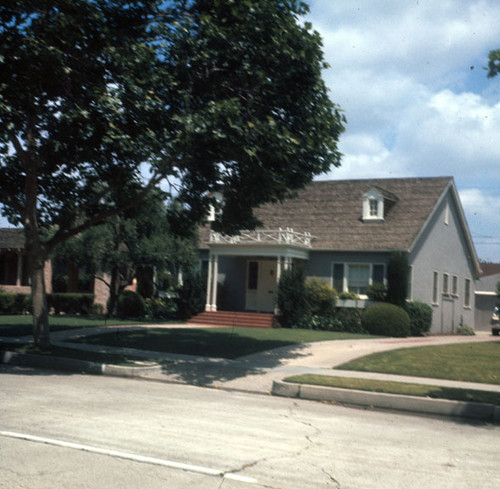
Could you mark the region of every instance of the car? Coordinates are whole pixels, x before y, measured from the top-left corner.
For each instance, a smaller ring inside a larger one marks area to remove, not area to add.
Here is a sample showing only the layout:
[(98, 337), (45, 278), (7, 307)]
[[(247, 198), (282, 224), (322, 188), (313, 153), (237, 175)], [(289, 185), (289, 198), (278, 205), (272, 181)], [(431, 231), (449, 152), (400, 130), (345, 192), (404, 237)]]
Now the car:
[(493, 310), (492, 316), (491, 319), (492, 330), (492, 334), (498, 336), (500, 333), (500, 306), (496, 306)]

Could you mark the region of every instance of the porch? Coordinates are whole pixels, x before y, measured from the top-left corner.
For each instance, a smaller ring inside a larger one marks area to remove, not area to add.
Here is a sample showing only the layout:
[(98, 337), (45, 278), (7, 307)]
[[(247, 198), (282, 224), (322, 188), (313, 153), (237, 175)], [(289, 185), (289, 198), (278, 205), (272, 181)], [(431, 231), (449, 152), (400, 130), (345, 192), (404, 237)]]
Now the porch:
[(209, 246), (207, 288), (205, 312), (218, 312), (222, 294), (221, 289), (226, 292), (222, 301), (224, 310), (277, 314), (275, 292), (282, 272), (292, 266), (295, 261), (308, 261), (313, 237), (308, 233), (297, 233), (291, 229), (266, 230), (245, 231), (236, 236), (228, 236), (211, 231)]

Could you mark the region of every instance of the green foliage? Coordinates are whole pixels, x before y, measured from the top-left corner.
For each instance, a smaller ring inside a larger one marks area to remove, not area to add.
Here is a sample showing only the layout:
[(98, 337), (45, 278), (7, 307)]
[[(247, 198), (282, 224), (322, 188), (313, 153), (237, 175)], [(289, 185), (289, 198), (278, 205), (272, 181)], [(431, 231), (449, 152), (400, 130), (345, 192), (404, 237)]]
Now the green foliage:
[(146, 317), (149, 319), (171, 319), (175, 317), (177, 313), (177, 305), (174, 300), (167, 298), (145, 298)]
[[(343, 113), (331, 100), (321, 74), (326, 67), (319, 34), (301, 20), (308, 7), (303, 1), (171, 0), (133, 0), (37, 2), (14, 0), (0, 3), (0, 198), (2, 213), (14, 224), (25, 223), (25, 234), (31, 243), (32, 287), (41, 283), (42, 265), (57, 245), (137, 206), (162, 180), (180, 203), (171, 216), (175, 218), (173, 233), (179, 233), (205, 218), (214, 190), (222, 195), (221, 214), (214, 227), (229, 232), (257, 225), (253, 210), (262, 203), (279, 200), (341, 162), (337, 142), (346, 122)], [(34, 291), (35, 341), (49, 342), (47, 311), (42, 300), (44, 291)], [(112, 249), (116, 260), (120, 259), (120, 247)]]
[(362, 316), (362, 309), (354, 308), (337, 308), (335, 318), (342, 324), (342, 329), (338, 329), (337, 331), (343, 331), (347, 332), (365, 334), (367, 331), (363, 328), (361, 320)]
[(367, 294), (369, 299), (375, 301), (383, 302), (386, 300), (387, 292), (386, 287), (381, 283), (375, 283), (371, 285), (370, 285), (367, 290)]
[(336, 291), (328, 284), (316, 278), (305, 280), (305, 290), (306, 306), (309, 314), (316, 316), (332, 316), (335, 312), (335, 308), (337, 297)]
[(104, 305), (100, 303), (93, 303), (91, 306), (89, 314), (95, 316), (103, 316), (104, 314)]
[(456, 334), (460, 335), (469, 336), (473, 336), (476, 334), (474, 328), (466, 324), (461, 324), (458, 329), (457, 328)]
[(31, 296), (28, 294), (15, 293), (11, 293), (0, 291), (0, 314), (6, 315), (25, 314), (31, 311)]
[(397, 252), (392, 253), (388, 264), (387, 275), (388, 284), (387, 295), (387, 302), (402, 307), (405, 305), (408, 293), (408, 275), (409, 271), (408, 262), (408, 258), (407, 253)]
[(496, 76), (500, 73), (500, 49), (496, 49), (498, 50), (493, 50), (489, 52), (488, 68), (488, 75), (487, 73), (488, 78), (492, 78)]
[(200, 268), (192, 268), (185, 271), (183, 275), (183, 283), (178, 292), (178, 301), (177, 299), (179, 318), (186, 319), (195, 315), (203, 311), (206, 303), (206, 291), (207, 279), (206, 275)]
[(358, 300), (360, 299), (358, 295), (354, 292), (348, 291), (344, 291), (339, 293), (339, 299), (342, 300)]
[(54, 293), (47, 295), (48, 305), (57, 314), (65, 313), (66, 314), (81, 314), (86, 315), (91, 312), (94, 296), (93, 294), (83, 293)]
[(369, 334), (396, 337), (407, 337), (410, 333), (410, 318), (404, 309), (398, 306), (386, 303), (379, 303), (371, 306), (366, 309), (362, 316), (362, 326)]
[(325, 331), (345, 332), (348, 333), (365, 334), (366, 330), (361, 326), (360, 313), (356, 315), (340, 314), (332, 316), (305, 315), (293, 326), (295, 328)]
[(280, 322), (283, 327), (291, 328), (296, 326), (308, 312), (308, 306), (306, 298), (305, 277), (303, 267), (296, 265), (281, 272), (277, 290), (277, 305), (280, 312)]
[(122, 318), (141, 318), (145, 316), (146, 312), (146, 307), (144, 299), (137, 293), (133, 291), (129, 290), (123, 290), (118, 299), (118, 316)]
[(63, 293), (67, 292), (68, 280), (68, 279), (67, 275), (55, 274), (52, 277), (52, 289), (54, 293)]
[(432, 325), (433, 308), (429, 305), (418, 301), (413, 301), (405, 303), (405, 309), (410, 318), (410, 332), (412, 336), (421, 336), (429, 332)]

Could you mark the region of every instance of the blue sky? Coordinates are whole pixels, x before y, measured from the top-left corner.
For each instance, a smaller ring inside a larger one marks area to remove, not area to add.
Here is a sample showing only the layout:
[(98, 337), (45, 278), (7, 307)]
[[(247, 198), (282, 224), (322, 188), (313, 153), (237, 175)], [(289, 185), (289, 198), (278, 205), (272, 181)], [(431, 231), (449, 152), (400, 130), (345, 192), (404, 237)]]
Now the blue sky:
[(348, 123), (340, 141), (340, 148), (344, 155), (342, 166), (323, 177), (331, 179), (428, 176), (454, 176), (472, 236), (480, 259), (500, 262), (500, 78), (487, 79), (485, 71), (489, 50), (500, 48), (500, 2), (496, 0), (309, 0), (310, 12), (306, 19), (322, 35), (326, 60), (332, 67), (324, 73), (324, 78), (331, 91), (331, 98), (344, 110)]
[[(323, 37), (325, 59), (332, 67), (324, 72), (324, 78), (331, 91), (331, 98), (344, 110), (348, 123), (339, 143), (344, 156), (342, 166), (321, 177), (330, 179), (429, 176), (454, 176), (475, 245), (480, 259), (500, 262), (500, 78), (487, 79), (485, 69), (489, 50), (500, 48), (500, 1), (492, 0), (308, 0), (311, 10), (306, 19)], [(0, 219), (0, 225), (6, 225), (6, 220)]]

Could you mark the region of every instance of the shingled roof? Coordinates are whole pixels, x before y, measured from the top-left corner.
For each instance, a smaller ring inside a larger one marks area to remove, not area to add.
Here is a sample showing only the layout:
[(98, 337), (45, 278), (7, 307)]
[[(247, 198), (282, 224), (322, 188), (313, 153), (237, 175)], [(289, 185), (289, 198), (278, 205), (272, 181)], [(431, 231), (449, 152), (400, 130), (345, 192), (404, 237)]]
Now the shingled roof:
[(24, 233), (22, 229), (14, 228), (0, 228), (0, 249), (20, 250), (25, 248), (25, 238)]
[[(380, 251), (409, 250), (444, 192), (453, 181), (452, 177), (438, 177), (434, 178), (409, 178), (319, 181), (313, 182), (298, 192), (295, 198), (288, 199), (280, 204), (266, 204), (254, 212), (263, 225), (263, 229), (291, 228), (297, 232), (309, 232), (314, 238), (311, 248), (319, 250), (352, 251)], [(385, 195), (394, 196), (397, 200), (387, 213), (383, 222), (362, 222), (362, 209), (363, 195), (374, 187)], [(208, 236), (204, 233), (203, 242)]]

